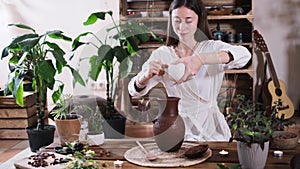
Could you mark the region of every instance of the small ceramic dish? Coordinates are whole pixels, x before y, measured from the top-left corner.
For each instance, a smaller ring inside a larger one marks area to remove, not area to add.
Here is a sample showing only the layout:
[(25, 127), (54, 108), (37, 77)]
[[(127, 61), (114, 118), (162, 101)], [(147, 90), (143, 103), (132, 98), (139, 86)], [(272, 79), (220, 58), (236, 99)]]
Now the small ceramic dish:
[(164, 17), (168, 17), (169, 15), (169, 11), (164, 11), (162, 12), (163, 16)]
[(149, 10), (149, 17), (160, 17), (162, 15), (162, 11), (152, 11), (150, 12)]
[(141, 16), (144, 17), (148, 17), (148, 12), (140, 12)]
[(200, 145), (194, 146), (190, 148), (188, 148), (184, 155), (188, 158), (196, 158), (200, 157), (207, 151), (209, 146), (206, 144), (204, 145)]
[(283, 151), (282, 151), (276, 150), (278, 151), (274, 151), (274, 156), (277, 157), (282, 157), (283, 153)]

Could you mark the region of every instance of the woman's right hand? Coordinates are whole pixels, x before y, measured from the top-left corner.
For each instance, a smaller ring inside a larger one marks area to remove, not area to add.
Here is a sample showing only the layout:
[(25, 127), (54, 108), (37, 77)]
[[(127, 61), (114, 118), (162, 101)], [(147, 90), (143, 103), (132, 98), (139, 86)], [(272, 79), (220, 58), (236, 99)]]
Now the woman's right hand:
[(169, 67), (168, 66), (167, 64), (163, 64), (161, 61), (157, 60), (154, 60), (149, 62), (149, 66), (145, 72), (144, 70), (144, 74), (140, 76), (140, 78), (138, 80), (141, 85), (147, 84), (146, 83), (147, 81), (156, 75), (159, 76), (163, 76), (165, 72), (165, 69)]

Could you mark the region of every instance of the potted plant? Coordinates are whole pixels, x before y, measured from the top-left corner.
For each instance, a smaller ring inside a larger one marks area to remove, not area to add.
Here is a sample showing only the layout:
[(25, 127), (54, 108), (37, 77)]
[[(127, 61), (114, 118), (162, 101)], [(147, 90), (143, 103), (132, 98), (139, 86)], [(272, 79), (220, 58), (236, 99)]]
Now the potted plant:
[(98, 106), (97, 105), (95, 111), (91, 111), (90, 110), (91, 114), (88, 120), (88, 128), (87, 139), (87, 143), (90, 145), (99, 145), (103, 144), (104, 140), (104, 136), (102, 124), (102, 116)]
[[(16, 98), (16, 103), (21, 106), (25, 105), (23, 99), (24, 88), (23, 86), (25, 75), (31, 74), (32, 87), (36, 94), (36, 113), (38, 117), (37, 126), (31, 126), (26, 129), (28, 134), (31, 151), (37, 151), (40, 147), (45, 146), (53, 142), (53, 139), (55, 127), (52, 125), (45, 125), (45, 113), (47, 110), (47, 89), (53, 90), (56, 83), (55, 75), (61, 73), (63, 68), (66, 67), (71, 71), (75, 81), (85, 86), (85, 83), (77, 71), (68, 64), (64, 57), (65, 53), (59, 45), (53, 42), (48, 41), (49, 38), (67, 41), (67, 42), (72, 41), (72, 39), (64, 35), (62, 31), (57, 30), (49, 31), (43, 34), (38, 34), (35, 29), (23, 24), (12, 24), (8, 25), (31, 31), (15, 38), (12, 41), (2, 52), (2, 59), (10, 55), (9, 64), (11, 65), (15, 65), (8, 77), (8, 81), (5, 88), (4, 94), (6, 95), (10, 93)], [(52, 97), (53, 101), (56, 102), (63, 91), (64, 85), (62, 84), (53, 92)], [(33, 141), (37, 139), (39, 141)]]
[[(148, 32), (156, 39), (159, 40), (153, 33), (149, 31), (145, 25), (132, 21), (128, 21), (124, 23), (116, 23), (112, 16), (114, 12), (110, 11), (105, 12), (98, 12), (92, 13), (84, 23), (85, 26), (91, 25), (97, 22), (98, 19), (105, 21), (107, 14), (113, 20), (113, 27), (106, 29), (107, 33), (104, 40), (92, 32), (85, 32), (81, 34), (74, 39), (72, 47), (74, 52), (79, 47), (83, 45), (90, 45), (97, 49), (97, 53), (88, 58), (90, 64), (89, 77), (96, 82), (103, 69), (105, 71), (106, 83), (106, 102), (105, 107), (102, 107), (103, 103), (98, 104), (100, 107), (101, 112), (104, 119), (103, 126), (104, 133), (106, 138), (124, 138), (125, 124), (126, 118), (119, 112), (114, 103), (117, 93), (119, 80), (124, 78), (131, 72), (132, 62), (129, 56), (134, 56), (139, 49), (138, 46), (139, 42), (144, 42), (149, 40)], [(88, 42), (81, 41), (81, 37), (91, 36), (96, 39), (97, 44), (92, 41), (86, 41)], [(117, 42), (117, 44), (108, 43), (113, 40), (108, 41), (109, 36)], [(118, 63), (119, 65), (118, 69), (114, 69)], [(102, 103), (102, 100), (97, 99)], [(116, 128), (121, 127), (120, 130)], [(116, 34), (113, 34), (115, 30)], [(118, 73), (115, 72), (118, 70)]]
[(81, 123), (83, 119), (83, 116), (78, 112), (84, 112), (89, 109), (89, 107), (85, 105), (74, 104), (72, 99), (72, 95), (64, 94), (60, 96), (60, 98), (55, 109), (49, 113), (53, 115), (61, 145), (65, 146), (67, 142), (71, 142), (78, 141), (81, 127)]
[(263, 169), (265, 165), (268, 154), (269, 146), (269, 141), (273, 133), (274, 129), (272, 126), (272, 117), (267, 114), (267, 111), (263, 110), (260, 103), (255, 103), (250, 100), (245, 100), (245, 96), (238, 95), (232, 106), (227, 118), (228, 124), (232, 131), (232, 137), (229, 141), (237, 140), (238, 157), (242, 168), (248, 168)]

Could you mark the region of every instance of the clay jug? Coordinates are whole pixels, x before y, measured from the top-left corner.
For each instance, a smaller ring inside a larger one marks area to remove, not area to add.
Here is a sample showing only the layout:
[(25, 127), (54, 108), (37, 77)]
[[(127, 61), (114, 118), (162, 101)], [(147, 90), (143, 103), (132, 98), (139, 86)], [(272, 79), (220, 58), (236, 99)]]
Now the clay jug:
[(166, 97), (168, 98), (160, 99), (156, 99), (156, 100), (160, 105), (160, 114), (156, 120), (154, 122), (153, 129), (155, 141), (160, 150), (164, 151), (165, 152), (172, 152), (177, 151), (180, 149), (184, 139), (185, 131), (185, 127), (184, 122), (180, 115), (178, 113), (178, 103), (180, 99), (181, 98), (173, 97)]

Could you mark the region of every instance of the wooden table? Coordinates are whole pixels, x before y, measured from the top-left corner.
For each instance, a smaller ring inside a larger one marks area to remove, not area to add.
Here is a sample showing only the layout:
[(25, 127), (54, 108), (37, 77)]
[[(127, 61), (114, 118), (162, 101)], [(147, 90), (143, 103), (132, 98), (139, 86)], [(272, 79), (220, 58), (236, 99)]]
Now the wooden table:
[[(200, 168), (207, 169), (219, 169), (216, 163), (220, 163), (228, 167), (236, 165), (239, 163), (236, 148), (236, 142), (231, 143), (225, 142), (202, 142), (208, 144), (212, 152), (212, 156), (204, 162), (196, 165), (190, 166), (185, 168), (189, 169), (193, 168), (202, 169)], [(107, 169), (114, 169), (113, 161), (120, 160), (124, 161), (122, 169), (139, 169), (150, 168), (148, 167), (144, 167), (128, 162), (123, 156), (126, 151), (132, 148), (137, 146), (135, 139), (112, 139), (108, 140), (105, 140), (104, 144), (99, 147), (89, 147), (95, 150), (103, 149), (112, 153), (110, 157), (103, 156), (105, 157), (95, 157), (96, 160), (108, 165)], [(283, 150), (284, 153), (282, 157), (280, 158), (273, 155), (274, 150), (270, 149), (265, 169), (290, 169), (290, 160), (296, 153), (300, 153), (300, 144), (298, 144), (296, 148), (291, 150)], [(142, 144), (150, 143), (154, 143), (153, 139), (139, 139)], [(229, 155), (224, 157), (220, 156), (218, 152), (222, 150), (225, 150), (229, 152)]]
[[(212, 150), (213, 154), (211, 158), (204, 162), (196, 165), (184, 168), (189, 168), (218, 169), (217, 163), (221, 163), (228, 167), (238, 164), (238, 158), (236, 148), (236, 142), (231, 143), (225, 142), (205, 142)], [(125, 139), (119, 140), (110, 140), (106, 141), (101, 147), (105, 149), (105, 150), (109, 150), (113, 155), (110, 157), (96, 158), (99, 160), (108, 164), (113, 167), (113, 161), (120, 160), (124, 161), (122, 169), (130, 169), (135, 168), (139, 169), (146, 168), (150, 167), (144, 167), (140, 166), (127, 162), (123, 156), (126, 151), (131, 148), (137, 146), (135, 140)], [(300, 147), (299, 143), (296, 149), (288, 150), (283, 150), (284, 153), (282, 157), (280, 158), (273, 155), (274, 150), (269, 150), (269, 153), (266, 166), (266, 169), (290, 169), (290, 160), (296, 153), (300, 153)], [(229, 155), (225, 157), (221, 157), (218, 152), (224, 149), (229, 152)], [(148, 141), (139, 141), (144, 144), (147, 143), (154, 143), (150, 140)]]

